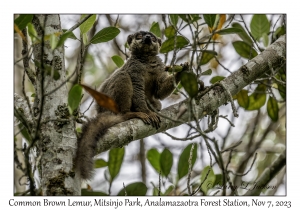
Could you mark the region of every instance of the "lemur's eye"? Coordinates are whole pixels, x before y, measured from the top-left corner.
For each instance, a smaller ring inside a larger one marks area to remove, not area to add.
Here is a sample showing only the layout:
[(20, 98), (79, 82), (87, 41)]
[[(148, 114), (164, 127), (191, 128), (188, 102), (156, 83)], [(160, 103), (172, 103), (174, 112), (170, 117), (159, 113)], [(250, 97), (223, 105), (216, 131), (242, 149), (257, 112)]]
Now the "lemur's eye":
[(139, 33), (136, 37), (136, 39), (142, 39), (142, 35), (140, 34)]
[(152, 36), (151, 39), (153, 42), (156, 42), (156, 38)]

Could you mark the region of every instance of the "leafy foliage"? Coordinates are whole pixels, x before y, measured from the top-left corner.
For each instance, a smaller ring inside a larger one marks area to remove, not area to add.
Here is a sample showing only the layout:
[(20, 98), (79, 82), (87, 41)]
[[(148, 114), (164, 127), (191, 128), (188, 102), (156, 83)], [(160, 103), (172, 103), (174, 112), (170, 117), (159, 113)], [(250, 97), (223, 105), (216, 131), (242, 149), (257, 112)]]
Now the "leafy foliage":
[[(190, 152), (192, 147), (192, 144), (189, 144), (183, 151), (180, 156), (178, 164), (177, 169), (178, 178), (180, 179), (187, 175), (188, 171), (189, 165)], [(197, 158), (197, 145), (195, 145), (193, 150), (192, 153), (191, 166), (193, 167), (194, 164)]]
[(92, 44), (96, 44), (109, 41), (115, 38), (120, 32), (121, 31), (117, 28), (113, 27), (106, 27), (108, 28), (104, 28), (97, 33), (95, 35), (90, 41)]
[(266, 15), (262, 14), (254, 14), (250, 24), (251, 32), (253, 36), (256, 40), (262, 37), (264, 33), (265, 34), (268, 34), (270, 30), (270, 24), (268, 20)]
[(125, 187), (125, 189), (122, 189), (118, 194), (118, 196), (123, 196), (125, 195), (125, 191), (126, 189), (126, 195), (129, 196), (145, 196), (147, 191), (147, 188), (145, 184), (141, 182), (137, 182), (135, 183), (129, 184), (129, 185)]
[(19, 30), (22, 30), (26, 28), (27, 24), (31, 22), (33, 18), (33, 15), (29, 14), (20, 14), (22, 15), (18, 15), (20, 16), (14, 20), (14, 24), (18, 27)]
[(112, 59), (114, 62), (119, 68), (123, 66), (124, 62), (122, 58), (120, 56), (116, 55), (112, 56)]
[(189, 42), (185, 37), (181, 36), (177, 36), (176, 39), (176, 48), (174, 44), (175, 44), (175, 37), (170, 38), (168, 39), (164, 42), (162, 44), (160, 51), (162, 53), (166, 53), (171, 51), (175, 49), (181, 49), (187, 45), (189, 44)]
[(76, 84), (71, 88), (71, 89), (68, 96), (68, 103), (70, 110), (71, 115), (78, 107), (80, 103), (81, 99), (81, 97), (82, 89), (80, 85)]
[[(89, 17), (84, 23), (80, 25), (80, 30), (81, 34), (84, 34), (88, 32), (92, 27), (96, 20), (96, 15), (93, 15)], [(88, 15), (82, 15), (81, 18), (81, 20), (85, 17)]]
[(201, 173), (200, 179), (202, 184), (201, 189), (204, 193), (206, 196), (207, 194), (209, 189), (210, 189), (214, 186), (216, 179), (216, 177), (213, 170), (210, 166), (206, 166)]
[(251, 59), (257, 56), (257, 52), (248, 44), (246, 42), (240, 41), (236, 41), (232, 43), (237, 53), (242, 57), (247, 59)]
[(161, 32), (158, 22), (154, 22), (151, 27), (150, 29), (150, 33), (151, 32), (158, 37), (161, 37)]
[(182, 72), (181, 75), (181, 83), (184, 88), (189, 95), (191, 97), (195, 97), (197, 95), (198, 91), (198, 86), (197, 79), (196, 75), (192, 72)]

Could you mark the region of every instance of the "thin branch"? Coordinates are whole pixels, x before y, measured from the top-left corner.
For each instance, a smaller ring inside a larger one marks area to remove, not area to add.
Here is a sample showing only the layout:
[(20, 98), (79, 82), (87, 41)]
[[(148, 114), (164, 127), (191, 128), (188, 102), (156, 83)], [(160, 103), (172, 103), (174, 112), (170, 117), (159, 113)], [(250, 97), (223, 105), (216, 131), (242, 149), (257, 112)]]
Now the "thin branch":
[[(266, 186), (278, 173), (286, 164), (286, 150), (284, 150), (280, 155), (270, 166), (265, 169), (261, 175), (256, 181), (255, 183), (260, 186)], [(264, 188), (262, 187), (257, 187), (257, 188), (247, 191), (247, 193), (243, 195), (245, 196), (258, 196)]]
[(235, 173), (231, 171), (229, 171), (233, 174), (237, 176), (244, 176), (248, 174), (251, 170), (255, 162), (257, 157), (257, 153), (255, 153), (253, 160), (249, 169), (248, 168), (248, 172), (247, 170), (246, 172), (241, 174)]
[(71, 32), (81, 25), (83, 23), (90, 17), (93, 15), (91, 14), (92, 15), (88, 15), (85, 17), (80, 21), (72, 27), (67, 31), (65, 33)]
[(22, 49), (23, 63), (24, 69), (29, 79), (34, 86), (35, 84), (35, 77), (34, 73), (31, 69), (29, 65), (29, 59), (30, 59), (28, 55), (29, 55), (28, 46), (27, 34), (27, 30), (26, 28), (22, 30), (23, 35), (24, 33), (25, 40), (22, 39), (23, 51)]
[(188, 170), (188, 175), (187, 184), (188, 194), (191, 195), (190, 186), (190, 181), (192, 170), (192, 160), (194, 147), (195, 143), (193, 143), (190, 151), (188, 162), (189, 167)]
[(231, 151), (242, 143), (243, 141), (242, 140), (236, 143), (232, 146), (230, 146), (230, 147), (223, 150), (220, 152), (223, 153), (229, 151)]

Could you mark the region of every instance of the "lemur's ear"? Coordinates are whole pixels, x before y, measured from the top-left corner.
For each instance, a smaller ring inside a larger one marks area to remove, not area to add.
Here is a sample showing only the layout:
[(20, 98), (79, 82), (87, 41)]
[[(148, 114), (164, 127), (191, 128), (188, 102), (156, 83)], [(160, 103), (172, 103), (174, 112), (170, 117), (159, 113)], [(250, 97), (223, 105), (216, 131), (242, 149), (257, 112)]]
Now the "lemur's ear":
[(161, 43), (161, 38), (158, 37), (157, 40), (158, 38), (158, 42), (161, 47), (162, 41)]
[(127, 37), (127, 41), (128, 45), (130, 45), (133, 39), (134, 35), (135, 34), (132, 34)]

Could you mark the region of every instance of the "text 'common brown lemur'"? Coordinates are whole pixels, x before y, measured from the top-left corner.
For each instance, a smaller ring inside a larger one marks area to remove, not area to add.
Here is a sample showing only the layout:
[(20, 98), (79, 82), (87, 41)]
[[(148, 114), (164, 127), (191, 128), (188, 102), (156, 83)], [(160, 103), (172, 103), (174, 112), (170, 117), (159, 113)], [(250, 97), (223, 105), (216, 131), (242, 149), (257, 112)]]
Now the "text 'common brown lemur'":
[(160, 119), (158, 115), (154, 112), (153, 108), (158, 111), (161, 110), (161, 100), (170, 95), (174, 89), (174, 80), (177, 84), (180, 79), (180, 72), (172, 75), (165, 71), (165, 66), (161, 59), (157, 56), (161, 45), (161, 39), (150, 32), (140, 31), (127, 37), (127, 41), (131, 54), (130, 58), (121, 68), (117, 70), (107, 79), (103, 83), (100, 88), (101, 92), (111, 97), (117, 104), (120, 112), (117, 115), (97, 104), (97, 116), (91, 119), (82, 126), (82, 133), (78, 140), (78, 148), (75, 163), (76, 170), (78, 170), (82, 179), (91, 179), (93, 172), (93, 158), (95, 153), (97, 142), (105, 133), (107, 129), (116, 124), (134, 118), (138, 118), (142, 119), (144, 123), (149, 124), (157, 128), (159, 127)]

